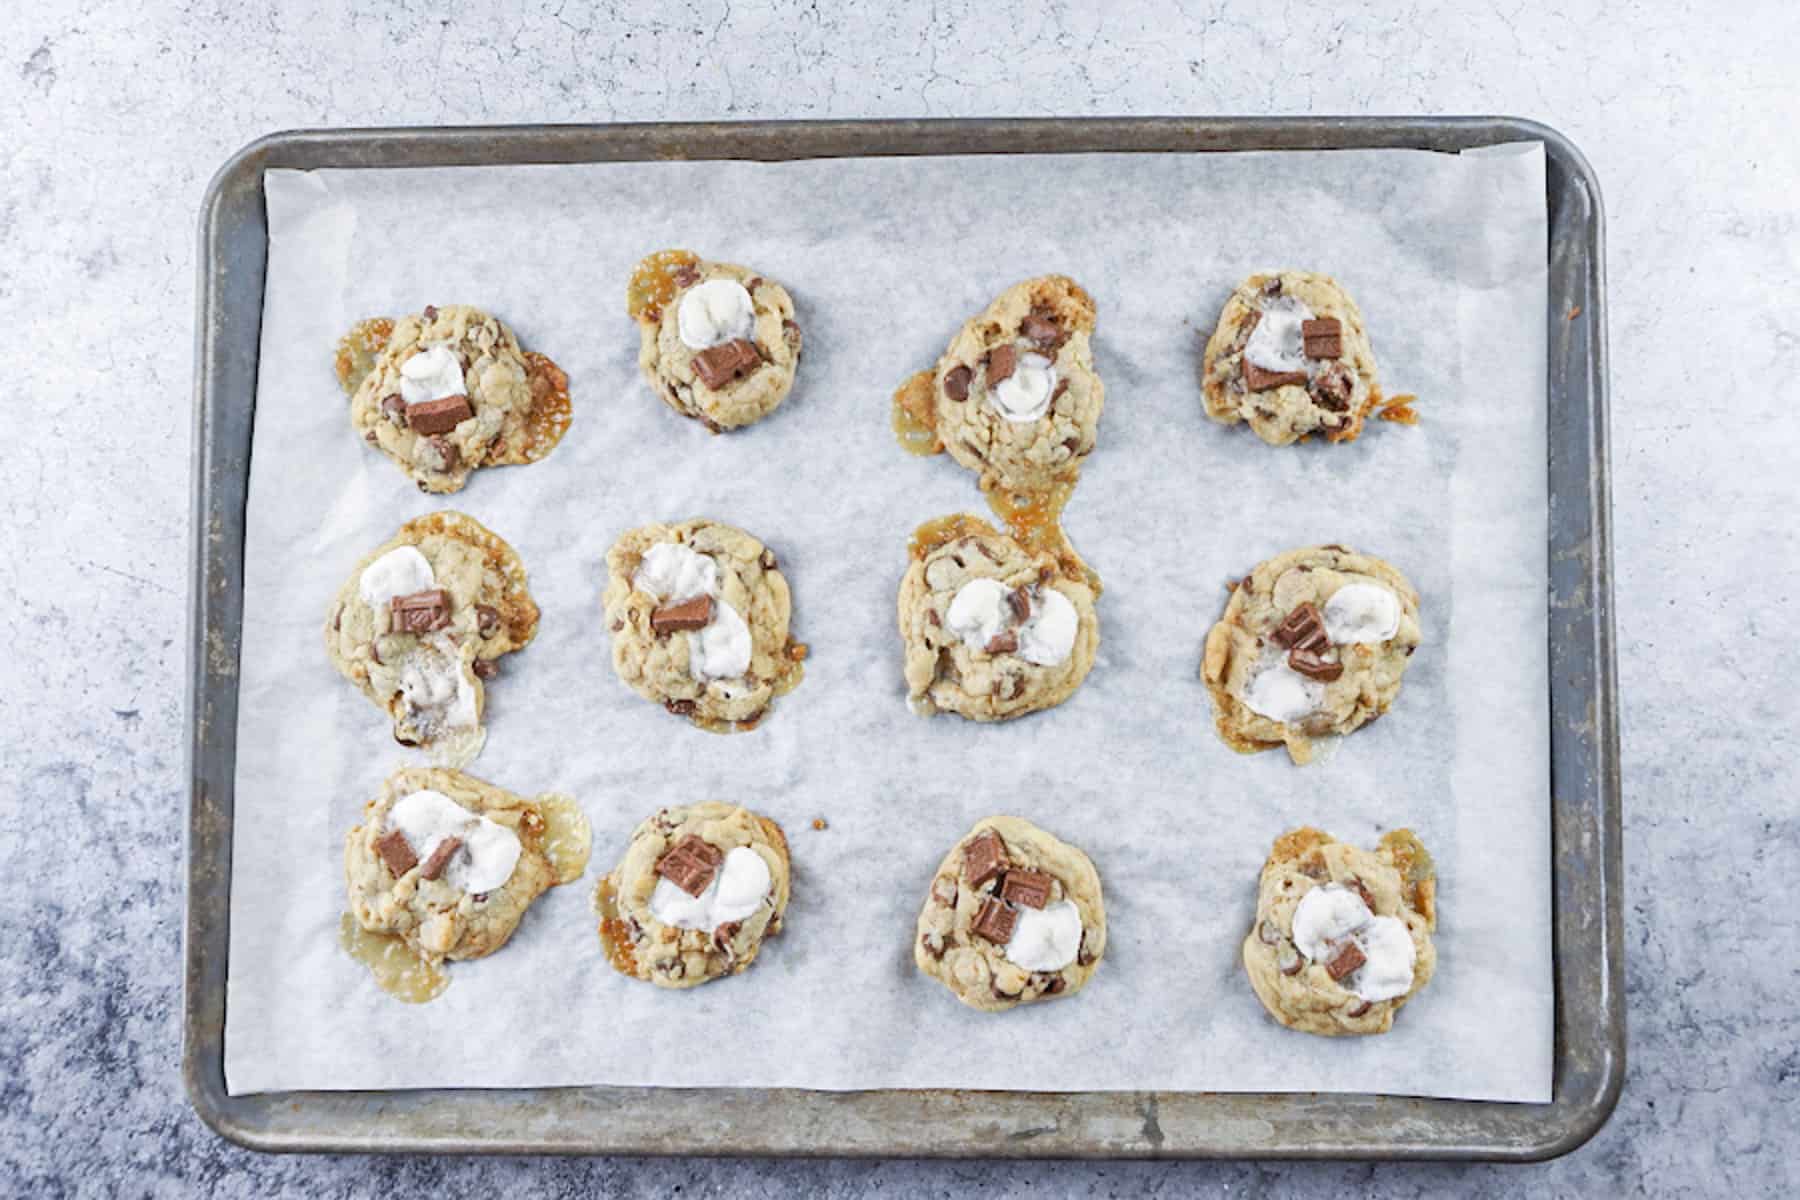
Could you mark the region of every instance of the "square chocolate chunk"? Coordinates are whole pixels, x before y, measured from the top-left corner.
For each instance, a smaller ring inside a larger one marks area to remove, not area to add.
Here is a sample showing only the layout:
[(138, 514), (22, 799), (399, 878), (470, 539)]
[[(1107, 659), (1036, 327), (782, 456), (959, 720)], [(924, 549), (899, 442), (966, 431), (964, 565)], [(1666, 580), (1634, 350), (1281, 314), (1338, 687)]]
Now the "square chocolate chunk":
[(706, 387), (715, 391), (751, 373), (762, 365), (762, 359), (754, 343), (744, 339), (738, 339), (695, 353), (693, 360), (694, 370)]
[(1303, 321), (1301, 327), (1304, 355), (1313, 359), (1336, 359), (1342, 356), (1341, 324), (1337, 318), (1326, 317)]
[(977, 935), (997, 945), (1004, 945), (1010, 940), (1017, 921), (1017, 912), (990, 895), (984, 901), (972, 924), (972, 931)]
[(986, 371), (986, 382), (988, 387), (994, 387), (1014, 373), (1017, 362), (1017, 350), (1012, 344), (995, 347), (989, 354)]
[(393, 829), (376, 841), (375, 848), (390, 872), (397, 878), (403, 875), (417, 864), (417, 858), (403, 832), (398, 829)]
[(978, 889), (1005, 869), (1007, 858), (1004, 842), (998, 834), (990, 828), (964, 844), (963, 878), (971, 888)]
[(1315, 604), (1306, 602), (1291, 610), (1269, 635), (1270, 639), (1283, 649), (1299, 649), (1322, 653), (1330, 644), (1324, 629), (1322, 614)]
[(1355, 941), (1345, 940), (1327, 964), (1327, 972), (1334, 981), (1340, 981), (1363, 965), (1367, 959)]
[(659, 859), (654, 868), (655, 873), (668, 879), (691, 896), (700, 896), (710, 884), (724, 856), (722, 852), (697, 836), (691, 834), (686, 836)]
[(439, 588), (403, 596), (394, 596), (390, 602), (391, 633), (421, 635), (445, 627), (450, 623), (451, 599), (449, 591)]
[(1052, 888), (1052, 877), (1046, 873), (1033, 871), (1010, 870), (1005, 874), (999, 894), (1003, 900), (1035, 909), (1043, 909), (1048, 902)]
[(711, 596), (704, 595), (679, 603), (662, 606), (653, 611), (650, 618), (652, 632), (659, 635), (679, 631), (692, 631), (704, 628), (712, 618), (714, 602)]
[(1246, 359), (1242, 362), (1246, 387), (1252, 392), (1260, 392), (1291, 384), (1306, 384), (1308, 377), (1305, 371), (1280, 372), (1267, 370)]
[(1342, 676), (1344, 669), (1343, 663), (1326, 659), (1321, 652), (1296, 648), (1290, 651), (1287, 661), (1290, 668), (1301, 675), (1322, 682), (1334, 681)]
[(473, 416), (473, 408), (467, 395), (456, 395), (438, 399), (416, 402), (407, 405), (405, 410), (406, 424), (416, 433), (422, 436), (447, 433), (453, 430), (463, 421)]
[(440, 877), (450, 861), (463, 844), (462, 838), (451, 836), (442, 839), (425, 862), (420, 874), (423, 880), (435, 880)]

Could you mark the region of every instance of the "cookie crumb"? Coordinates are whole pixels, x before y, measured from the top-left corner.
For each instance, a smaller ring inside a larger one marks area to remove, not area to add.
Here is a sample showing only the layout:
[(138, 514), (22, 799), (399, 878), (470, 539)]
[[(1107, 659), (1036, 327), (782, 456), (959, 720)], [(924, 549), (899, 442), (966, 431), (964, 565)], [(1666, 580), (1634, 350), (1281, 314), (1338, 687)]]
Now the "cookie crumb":
[(811, 823), (814, 830), (823, 831), (828, 828), (828, 824), (825, 818), (821, 817), (815, 817)]
[(1567, 319), (1572, 321), (1580, 316), (1583, 310), (1583, 306), (1577, 305), (1571, 308), (1567, 314)]

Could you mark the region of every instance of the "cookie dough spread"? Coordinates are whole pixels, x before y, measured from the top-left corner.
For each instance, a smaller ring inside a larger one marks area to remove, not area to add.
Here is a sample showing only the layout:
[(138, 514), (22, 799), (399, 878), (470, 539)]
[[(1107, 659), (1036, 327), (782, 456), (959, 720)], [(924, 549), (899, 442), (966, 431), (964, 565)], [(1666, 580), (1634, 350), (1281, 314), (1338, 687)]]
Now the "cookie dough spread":
[(913, 959), (921, 971), (945, 984), (965, 1005), (988, 1011), (998, 1011), (1048, 998), (1074, 995), (1092, 976), (1105, 949), (1105, 916), (1099, 876), (1085, 853), (1019, 817), (997, 816), (981, 820), (941, 862), (917, 924)]
[(610, 963), (620, 972), (667, 988), (688, 988), (747, 969), (759, 953), (765, 938), (779, 932), (789, 897), (790, 869), (786, 839), (778, 824), (743, 808), (718, 801), (663, 809), (637, 826), (621, 863), (601, 881), (595, 897), (602, 946)]
[(1243, 957), (1252, 987), (1270, 1013), (1284, 1025), (1306, 1032), (1325, 1035), (1382, 1033), (1391, 1028), (1395, 1013), (1425, 986), (1435, 970), (1436, 882), (1432, 860), (1411, 830), (1396, 830), (1383, 837), (1375, 853), (1342, 843), (1313, 828), (1301, 828), (1279, 837), (1261, 874), (1256, 920), (1243, 945)]
[(602, 602), (613, 639), (612, 660), (619, 677), (640, 694), (711, 730), (753, 729), (775, 698), (798, 685), (807, 648), (790, 637), (791, 602), (788, 587), (772, 551), (746, 532), (711, 520), (697, 519), (674, 525), (650, 525), (626, 532), (608, 553), (609, 582)]
[(980, 721), (1004, 720), (1058, 705), (1075, 692), (1092, 667), (1100, 639), (1093, 593), (1080, 573), (1069, 574), (1048, 554), (1035, 554), (977, 518), (959, 514), (929, 523), (916, 532), (910, 546), (912, 560), (899, 589), (898, 614), (909, 703), (922, 716), (948, 711)]
[(1306, 272), (1286, 271), (1249, 276), (1232, 294), (1205, 349), (1202, 371), (1205, 410), (1212, 419), (1229, 425), (1244, 421), (1270, 445), (1286, 445), (1310, 434), (1332, 442), (1352, 442), (1361, 432), (1366, 415), (1382, 402), (1374, 358), (1357, 305), (1331, 276)]
[(546, 357), (523, 351), (509, 328), (487, 313), (467, 305), (428, 306), (420, 315), (362, 322), (340, 341), (335, 363), (340, 383), (351, 396), (351, 423), (364, 440), (382, 451), (428, 493), (460, 491), (472, 470), (484, 466), (534, 462), (549, 454), (571, 423), (567, 376)]
[(1333, 544), (1294, 550), (1263, 563), (1235, 585), (1223, 616), (1208, 633), (1201, 674), (1213, 698), (1217, 730), (1225, 743), (1244, 753), (1285, 745), (1296, 764), (1313, 761), (1316, 738), (1347, 734), (1385, 714), (1399, 693), (1403, 674), (1421, 639), (1418, 594), (1399, 571), (1382, 561)]
[(788, 291), (765, 276), (733, 264), (708, 262), (687, 251), (669, 250), (650, 255), (639, 264), (627, 289), (627, 310), (640, 327), (639, 365), (655, 393), (675, 412), (698, 421), (715, 433), (750, 425), (776, 409), (790, 392), (803, 344)]
[[(349, 908), (342, 933), (346, 948), (369, 967), (384, 989), (413, 1002), (433, 998), (445, 985), (442, 962), (485, 957), (505, 944), (534, 900), (550, 887), (572, 881), (586, 871), (586, 823), (579, 810), (559, 796), (528, 799), (451, 769), (408, 768), (389, 778), (346, 840), (345, 863)], [(578, 852), (555, 854), (546, 807), (557, 801), (566, 844)]]
[(391, 540), (363, 559), (340, 590), (325, 626), (326, 649), (334, 667), (391, 717), (394, 738), (403, 745), (425, 748), (446, 765), (466, 765), (482, 748), (486, 683), (499, 674), (499, 658), (530, 643), (537, 629), (538, 610), (528, 591), (526, 572), (511, 546), (471, 517), (445, 510), (410, 521)]

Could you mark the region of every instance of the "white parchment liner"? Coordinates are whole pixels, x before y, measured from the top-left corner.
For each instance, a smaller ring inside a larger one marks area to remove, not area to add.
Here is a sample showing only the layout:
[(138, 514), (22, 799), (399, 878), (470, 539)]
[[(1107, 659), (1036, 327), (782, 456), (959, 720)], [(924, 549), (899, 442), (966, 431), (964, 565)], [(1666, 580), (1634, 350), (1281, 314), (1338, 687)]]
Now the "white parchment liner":
[[(1459, 157), (1425, 152), (1055, 156), (268, 173), (270, 246), (248, 517), (225, 1059), (230, 1090), (613, 1084), (1023, 1089), (1337, 1090), (1526, 1101), (1550, 1098), (1552, 1052), (1546, 676), (1545, 215), (1543, 154), (1536, 144)], [(543, 611), (542, 634), (492, 685), (487, 749), (471, 770), (517, 792), (572, 791), (596, 829), (589, 877), (540, 900), (508, 948), (481, 963), (453, 964), (448, 992), (419, 1008), (390, 1000), (338, 946), (342, 837), (400, 757), (382, 716), (328, 666), (319, 631), (350, 566), (408, 518), (443, 505), (469, 511), (518, 548)], [(1096, 362), (1109, 390), (1100, 438), (1065, 524), (1104, 579), (1101, 658), (1082, 690), (1062, 708), (998, 728), (912, 716), (904, 704), (893, 603), (912, 527), (948, 510), (984, 511), (971, 476), (948, 460), (907, 457), (888, 431), (889, 392), (1006, 284), (1045, 271), (1071, 274), (1097, 298)], [(1421, 589), (1426, 637), (1392, 713), (1319, 768), (1295, 769), (1280, 751), (1240, 758), (1216, 740), (1197, 662), (1230, 578), (1290, 546), (1337, 541), (1390, 559)], [(814, 648), (805, 682), (751, 735), (710, 736), (636, 697), (612, 675), (599, 604), (607, 545), (627, 526), (696, 514), (741, 524), (777, 549), (794, 592), (796, 633)], [(1439, 975), (1384, 1038), (1325, 1040), (1282, 1030), (1259, 1007), (1238, 960), (1262, 860), (1277, 833), (1305, 822), (1366, 845), (1398, 823), (1416, 828), (1440, 867)], [(485, 305), (571, 373), (575, 425), (544, 464), (479, 472), (457, 497), (428, 498), (353, 433), (329, 368), (335, 339), (356, 319), (449, 302)], [(974, 820), (993, 811), (1023, 814), (1088, 850), (1103, 876), (1111, 931), (1105, 964), (1080, 996), (993, 1017), (965, 1009), (911, 966), (912, 924), (937, 860)], [(617, 976), (601, 959), (588, 902), (637, 821), (661, 804), (734, 799), (772, 815), (789, 831), (796, 879), (786, 929), (746, 975), (676, 994)], [(1232, 285), (1252, 270), (1285, 266), (1331, 272), (1361, 303), (1388, 391), (1419, 394), (1420, 427), (1373, 422), (1355, 445), (1275, 449), (1203, 418), (1197, 380), (1200, 347)], [(715, 437), (655, 401), (636, 372), (637, 331), (622, 309), (625, 280), (643, 253), (673, 244), (769, 273), (793, 293), (807, 344), (796, 389), (777, 414), (745, 432)]]

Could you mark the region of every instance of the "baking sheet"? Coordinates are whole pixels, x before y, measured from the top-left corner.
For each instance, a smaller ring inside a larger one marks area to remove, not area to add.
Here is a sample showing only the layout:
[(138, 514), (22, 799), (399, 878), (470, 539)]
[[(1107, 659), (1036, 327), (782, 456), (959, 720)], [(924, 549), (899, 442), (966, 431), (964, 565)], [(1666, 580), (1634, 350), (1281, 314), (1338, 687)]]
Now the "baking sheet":
[[(1512, 1100), (1549, 1099), (1551, 1050), (1544, 550), (1544, 226), (1542, 150), (1535, 145), (1456, 157), (1417, 152), (658, 164), (268, 174), (270, 249), (247, 536), (226, 1062), (229, 1090), (624, 1084), (1021, 1089), (1340, 1090)], [(531, 571), (544, 631), (496, 682), (479, 774), (518, 791), (572, 790), (596, 825), (590, 877), (541, 900), (505, 952), (454, 966), (446, 995), (421, 1009), (392, 1002), (336, 946), (342, 836), (397, 758), (383, 719), (325, 663), (318, 632), (331, 597), (358, 556), (433, 503), (351, 434), (329, 374), (330, 345), (353, 319), (457, 299), (483, 302), (572, 373), (577, 423), (544, 465), (484, 473), (449, 501), (511, 539)], [(1074, 274), (1101, 305), (1096, 355), (1111, 401), (1067, 528), (1107, 583), (1100, 664), (1063, 708), (997, 729), (913, 718), (904, 707), (892, 610), (906, 535), (920, 519), (981, 504), (969, 476), (948, 461), (907, 458), (887, 433), (887, 393), (1006, 283), (1049, 269)], [(1357, 735), (1322, 769), (1296, 771), (1279, 752), (1241, 759), (1215, 740), (1196, 663), (1226, 578), (1291, 545), (1336, 540), (1389, 557), (1424, 593), (1427, 638), (1391, 718)], [(1385, 1038), (1325, 1042), (1284, 1031), (1263, 1016), (1236, 961), (1262, 857), (1276, 832), (1305, 821), (1366, 844), (1392, 823), (1416, 827), (1441, 866), (1440, 975)], [(807, 680), (755, 734), (714, 738), (667, 717), (612, 677), (598, 605), (605, 547), (626, 526), (704, 513), (745, 526), (778, 549), (796, 594), (796, 633), (814, 647)], [(587, 895), (638, 819), (659, 804), (707, 796), (740, 799), (784, 822), (794, 847), (796, 885), (787, 930), (744, 977), (673, 995), (615, 976), (600, 960)], [(1111, 921), (1107, 962), (1081, 997), (991, 1018), (962, 1008), (910, 966), (911, 925), (937, 859), (974, 819), (994, 810), (1023, 813), (1086, 848), (1102, 870)], [(1389, 388), (1424, 396), (1420, 429), (1375, 427), (1355, 446), (1275, 451), (1201, 417), (1195, 378), (1200, 340), (1238, 277), (1287, 263), (1331, 271), (1361, 302)], [(794, 396), (762, 425), (721, 439), (674, 417), (644, 390), (619, 295), (637, 257), (671, 243), (768, 271), (794, 292), (809, 346)]]

